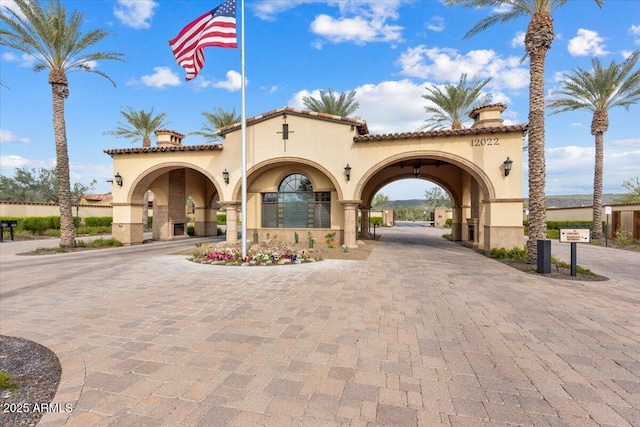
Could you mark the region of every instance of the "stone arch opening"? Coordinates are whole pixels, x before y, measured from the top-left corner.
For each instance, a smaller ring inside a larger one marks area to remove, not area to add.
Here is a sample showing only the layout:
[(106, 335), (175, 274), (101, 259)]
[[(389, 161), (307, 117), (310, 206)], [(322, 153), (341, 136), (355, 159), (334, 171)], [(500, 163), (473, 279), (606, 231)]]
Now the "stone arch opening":
[[(360, 205), (361, 224), (368, 225), (372, 199), (376, 193), (387, 184), (404, 179), (424, 179), (434, 182), (444, 189), (451, 199), (452, 236), (454, 240), (466, 242), (474, 246), (479, 246), (484, 239), (484, 228), (486, 224), (486, 216), (484, 202), (495, 197), (495, 191), (492, 183), (485, 172), (469, 161), (454, 154), (441, 151), (414, 151), (394, 155), (376, 164), (365, 173), (358, 185), (359, 194), (362, 201)], [(365, 238), (368, 236), (368, 227), (361, 227), (360, 235)]]

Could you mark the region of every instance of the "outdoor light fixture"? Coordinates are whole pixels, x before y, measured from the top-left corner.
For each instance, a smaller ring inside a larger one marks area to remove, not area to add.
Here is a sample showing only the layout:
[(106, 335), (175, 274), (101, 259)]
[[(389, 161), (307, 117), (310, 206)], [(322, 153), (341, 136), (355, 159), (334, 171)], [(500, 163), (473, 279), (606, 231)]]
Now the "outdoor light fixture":
[(504, 165), (504, 171), (505, 177), (509, 175), (511, 170), (513, 161), (508, 157), (507, 158), (503, 163)]
[(229, 184), (229, 173), (226, 168), (225, 168), (223, 172), (222, 173), (225, 184)]
[(114, 177), (115, 181), (118, 186), (122, 187), (123, 183), (123, 180), (121, 175), (117, 172)]
[(413, 175), (417, 178), (419, 177), (420, 173), (420, 166), (421, 165), (417, 164), (413, 167)]
[(351, 168), (348, 163), (344, 169), (345, 171), (346, 180), (349, 181), (350, 181), (351, 169), (353, 168)]

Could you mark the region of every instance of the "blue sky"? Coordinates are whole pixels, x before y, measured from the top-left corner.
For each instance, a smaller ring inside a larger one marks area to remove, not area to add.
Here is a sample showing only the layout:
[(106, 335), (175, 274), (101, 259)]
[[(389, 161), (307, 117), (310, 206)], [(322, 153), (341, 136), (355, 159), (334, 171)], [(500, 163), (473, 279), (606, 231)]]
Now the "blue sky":
[[(415, 130), (424, 123), (425, 86), (457, 81), (461, 73), (494, 78), (488, 87), (494, 101), (509, 105), (503, 116), (510, 123), (525, 123), (528, 115), (528, 62), (520, 63), (524, 52), (523, 35), (529, 20), (524, 18), (494, 27), (467, 40), (462, 40), (464, 33), (492, 10), (447, 7), (437, 0), (245, 0), (246, 41), (247, 117), (285, 106), (302, 108), (302, 97), (330, 87), (339, 92), (356, 90), (360, 109), (354, 114), (367, 121), (371, 134)], [(109, 192), (113, 164), (103, 149), (132, 146), (129, 141), (102, 135), (121, 121), (120, 111), (127, 107), (168, 113), (169, 128), (185, 133), (201, 130), (204, 119), (200, 113), (219, 107), (240, 111), (240, 49), (206, 48), (206, 63), (198, 78), (185, 83), (184, 70), (177, 65), (167, 44), (185, 25), (222, 2), (186, 0), (62, 0), (69, 10), (80, 10), (85, 16), (85, 31), (100, 27), (114, 34), (98, 44), (96, 50), (124, 52), (126, 64), (111, 60), (91, 65), (115, 79), (118, 88), (96, 74), (75, 72), (68, 75), (70, 95), (66, 103), (66, 119), (72, 183), (98, 180), (97, 193)], [(0, 173), (11, 176), (16, 167), (50, 167), (55, 163), (50, 90), (46, 72), (34, 73), (32, 59), (1, 46), (0, 51), (0, 76), (6, 87), (0, 87)], [(620, 62), (633, 50), (640, 49), (640, 0), (605, 0), (601, 10), (590, 0), (572, 0), (554, 13), (556, 38), (548, 54), (545, 73), (547, 94), (559, 87), (561, 74), (579, 66), (589, 70), (591, 57), (598, 56), (606, 64), (613, 60)], [(548, 116), (546, 134), (547, 194), (589, 194), (593, 187), (594, 142), (590, 130), (591, 114), (585, 111)], [(622, 181), (640, 175), (640, 104), (627, 111), (619, 108), (610, 111), (610, 127), (605, 136), (604, 192), (623, 193)], [(391, 199), (422, 198), (429, 185), (423, 180), (402, 180), (382, 189)], [(204, 143), (200, 136), (188, 135), (185, 144)], [(0, 0), (2, 8), (14, 6), (12, 1)], [(527, 197), (527, 177), (522, 176)]]

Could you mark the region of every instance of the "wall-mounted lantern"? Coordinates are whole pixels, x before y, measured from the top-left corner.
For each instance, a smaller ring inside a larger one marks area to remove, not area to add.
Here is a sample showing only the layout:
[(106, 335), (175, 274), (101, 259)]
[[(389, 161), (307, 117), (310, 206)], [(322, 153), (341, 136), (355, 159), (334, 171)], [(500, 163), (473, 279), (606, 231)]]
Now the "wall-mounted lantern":
[(350, 181), (351, 171), (352, 168), (351, 168), (348, 163), (344, 169), (345, 171), (345, 176), (347, 181)]
[(123, 183), (123, 179), (121, 175), (117, 172), (114, 177), (115, 181), (118, 186), (122, 187)]
[(226, 168), (225, 168), (222, 173), (225, 184), (229, 184), (229, 173)]
[(508, 156), (507, 159), (503, 162), (504, 166), (504, 171), (505, 177), (509, 175), (511, 171), (513, 162)]

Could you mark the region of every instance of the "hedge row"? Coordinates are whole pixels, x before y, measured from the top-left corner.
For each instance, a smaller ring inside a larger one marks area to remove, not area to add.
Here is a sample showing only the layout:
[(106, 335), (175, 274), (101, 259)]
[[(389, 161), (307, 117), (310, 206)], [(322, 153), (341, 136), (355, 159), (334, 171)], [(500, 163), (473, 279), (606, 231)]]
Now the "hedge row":
[(87, 227), (100, 227), (107, 226), (107, 227), (112, 225), (113, 219), (112, 217), (86, 217), (88, 218), (84, 218), (84, 222)]
[[(37, 235), (41, 235), (47, 230), (53, 229), (58, 231), (60, 228), (60, 216), (46, 216), (44, 217), (3, 217), (2, 220), (5, 221), (9, 220), (13, 221), (17, 221), (17, 225), (14, 230), (17, 231), (26, 231)], [(73, 217), (74, 226), (77, 227), (80, 225), (81, 218)]]
[[(546, 221), (547, 229), (550, 230), (557, 230), (571, 228), (571, 229), (576, 228), (586, 228), (591, 229), (594, 221), (584, 221), (576, 220), (574, 221)], [(530, 226), (527, 220), (524, 220), (522, 224), (526, 227)], [(603, 222), (603, 230), (605, 226), (605, 222)]]

